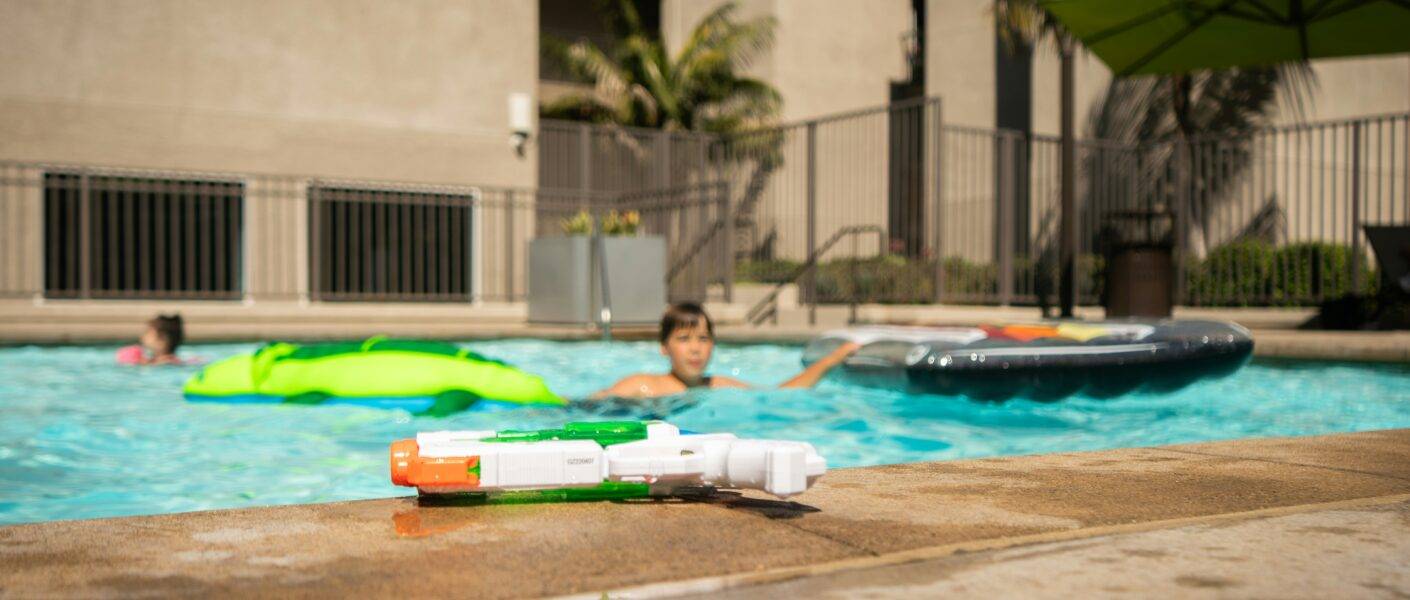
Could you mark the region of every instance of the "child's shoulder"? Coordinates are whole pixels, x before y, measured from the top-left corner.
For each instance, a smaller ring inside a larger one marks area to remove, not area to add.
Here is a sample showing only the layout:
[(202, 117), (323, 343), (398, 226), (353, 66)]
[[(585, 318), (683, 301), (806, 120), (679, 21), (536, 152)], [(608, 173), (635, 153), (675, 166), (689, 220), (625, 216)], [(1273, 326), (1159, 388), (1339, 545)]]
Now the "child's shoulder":
[(674, 381), (670, 376), (646, 373), (637, 373), (621, 379), (609, 389), (610, 394), (634, 397), (658, 395), (664, 392), (669, 393)]
[(710, 377), (710, 387), (715, 388), (746, 388), (751, 387), (746, 383), (741, 381), (727, 376), (718, 375)]
[(619, 384), (646, 383), (658, 383), (670, 376), (650, 373), (637, 373), (624, 377), (619, 380)]

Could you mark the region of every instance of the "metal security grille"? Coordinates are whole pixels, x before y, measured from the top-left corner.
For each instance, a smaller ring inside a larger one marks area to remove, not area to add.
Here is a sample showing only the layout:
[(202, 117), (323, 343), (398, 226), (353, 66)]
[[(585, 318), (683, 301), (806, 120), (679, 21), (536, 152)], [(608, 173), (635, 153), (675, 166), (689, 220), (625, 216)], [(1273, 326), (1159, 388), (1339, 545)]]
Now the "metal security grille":
[(241, 262), (244, 184), (238, 182), (103, 174), (72, 171), (44, 173), (44, 295), (53, 298), (182, 298), (219, 299), (239, 297), (241, 290)]
[(479, 193), (475, 190), (433, 191), (358, 188), (345, 186), (313, 185), (309, 186), (312, 292), (314, 299), (332, 301), (468, 301), (473, 300), (476, 211)]

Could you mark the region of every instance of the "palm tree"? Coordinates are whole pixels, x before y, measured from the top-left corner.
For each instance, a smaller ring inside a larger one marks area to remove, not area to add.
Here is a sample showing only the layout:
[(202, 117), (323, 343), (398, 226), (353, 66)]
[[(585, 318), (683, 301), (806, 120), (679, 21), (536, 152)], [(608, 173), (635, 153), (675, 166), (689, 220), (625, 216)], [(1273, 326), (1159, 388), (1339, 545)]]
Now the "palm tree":
[[(770, 16), (741, 21), (735, 18), (737, 7), (732, 1), (713, 10), (700, 20), (674, 56), (669, 56), (659, 33), (644, 28), (632, 0), (601, 0), (616, 41), (606, 49), (584, 39), (571, 42), (546, 34), (541, 41), (547, 59), (552, 60), (574, 77), (593, 86), (591, 92), (567, 95), (541, 106), (541, 116), (611, 125), (697, 131), (720, 134), (710, 150), (715, 164), (731, 163), (750, 164), (750, 172), (730, 215), (739, 239), (735, 246), (751, 253), (757, 205), (771, 176), (782, 164), (783, 131), (774, 126), (782, 104), (781, 94), (768, 83), (742, 74), (751, 63), (772, 47), (777, 20)], [(724, 229), (723, 219), (702, 236), (702, 243)], [(622, 147), (635, 148), (638, 144), (628, 135), (615, 138)]]
[(776, 22), (771, 16), (742, 21), (735, 20), (736, 5), (728, 2), (709, 13), (698, 23), (674, 57), (667, 53), (659, 33), (645, 29), (631, 0), (616, 0), (610, 10), (619, 29), (616, 42), (609, 48), (600, 48), (586, 39), (569, 42), (547, 34), (542, 41), (548, 59), (556, 61), (575, 77), (594, 86), (592, 92), (566, 95), (541, 107), (542, 116), (639, 127), (731, 133), (760, 128), (773, 122), (782, 104), (780, 94), (769, 84), (742, 74), (749, 64), (772, 45)]
[(1251, 134), (1270, 124), (1282, 103), (1300, 119), (1304, 103), (1316, 88), (1314, 73), (1306, 63), (1285, 63), (1274, 66), (1237, 68), (1167, 76), (1113, 79), (1102, 99), (1093, 106), (1089, 126), (1090, 137), (1145, 148), (1142, 172), (1129, 174), (1142, 192), (1136, 200), (1149, 207), (1169, 200), (1171, 190), (1151, 189), (1151, 183), (1166, 180), (1168, 174), (1177, 173), (1177, 160), (1191, 165), (1201, 147), (1198, 140), (1204, 136), (1219, 136), (1220, 161), (1216, 168), (1201, 169), (1182, 184), (1202, 193), (1187, 195), (1198, 200), (1190, 205), (1190, 246), (1198, 257), (1208, 251), (1210, 200), (1220, 198), (1227, 187), (1239, 181), (1238, 175), (1252, 163)]

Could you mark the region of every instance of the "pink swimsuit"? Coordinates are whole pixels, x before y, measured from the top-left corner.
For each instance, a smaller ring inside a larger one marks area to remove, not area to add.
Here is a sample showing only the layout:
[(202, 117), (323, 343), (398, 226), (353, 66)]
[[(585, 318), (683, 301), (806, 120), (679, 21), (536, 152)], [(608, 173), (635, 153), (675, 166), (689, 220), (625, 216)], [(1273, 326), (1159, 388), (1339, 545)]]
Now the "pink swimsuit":
[(144, 363), (145, 357), (145, 352), (143, 348), (140, 344), (135, 344), (120, 348), (115, 355), (116, 363), (123, 365), (139, 365)]

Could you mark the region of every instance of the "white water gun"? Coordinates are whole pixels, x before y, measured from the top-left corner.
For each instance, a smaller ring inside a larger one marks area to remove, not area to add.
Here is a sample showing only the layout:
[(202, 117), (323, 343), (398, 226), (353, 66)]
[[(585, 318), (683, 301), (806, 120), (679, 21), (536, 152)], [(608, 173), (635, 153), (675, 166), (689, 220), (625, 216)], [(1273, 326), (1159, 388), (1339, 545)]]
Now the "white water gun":
[(621, 498), (672, 495), (685, 488), (715, 487), (762, 490), (781, 499), (804, 492), (826, 472), (826, 462), (809, 443), (773, 440), (742, 440), (731, 434), (683, 434), (675, 426), (662, 422), (621, 421), (568, 423), (561, 429), (522, 431), (447, 431), (419, 433), (415, 439), (398, 440), (391, 445), (390, 467), (393, 484), (417, 488), (423, 494), (549, 490), (577, 490), (579, 499)]

